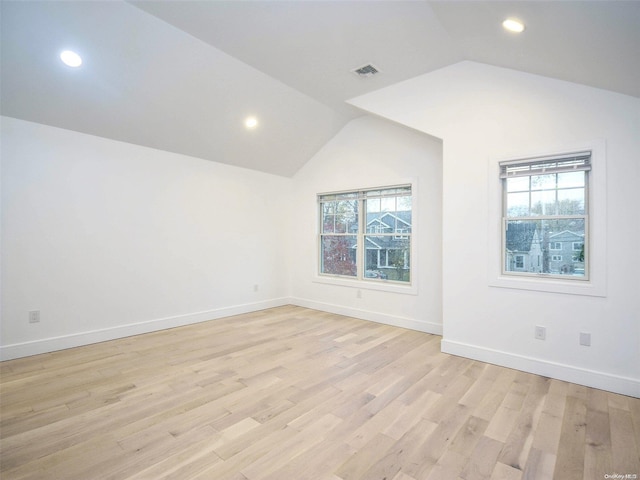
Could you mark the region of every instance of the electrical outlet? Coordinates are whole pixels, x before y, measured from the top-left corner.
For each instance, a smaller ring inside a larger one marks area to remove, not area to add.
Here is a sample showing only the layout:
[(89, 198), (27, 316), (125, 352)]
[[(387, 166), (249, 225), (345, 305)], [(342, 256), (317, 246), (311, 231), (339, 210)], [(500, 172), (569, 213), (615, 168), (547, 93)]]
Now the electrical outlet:
[(29, 323), (39, 323), (40, 321), (40, 311), (38, 310), (34, 311), (29, 311), (28, 318)]
[(586, 332), (580, 332), (580, 345), (585, 346), (591, 346), (591, 334)]
[(539, 340), (545, 340), (546, 338), (546, 327), (542, 326), (536, 326), (535, 329), (535, 338)]
[(356, 294), (356, 298), (362, 298), (362, 291), (359, 289), (357, 289)]
[(253, 289), (254, 292), (258, 292), (259, 290), (259, 286), (258, 284), (254, 284)]

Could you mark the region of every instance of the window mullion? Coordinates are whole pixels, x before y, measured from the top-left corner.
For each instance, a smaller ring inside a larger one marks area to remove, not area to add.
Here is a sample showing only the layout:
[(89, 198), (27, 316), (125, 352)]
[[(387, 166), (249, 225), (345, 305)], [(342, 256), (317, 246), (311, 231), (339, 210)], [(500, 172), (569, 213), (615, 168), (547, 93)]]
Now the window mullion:
[(357, 250), (356, 267), (358, 281), (364, 279), (364, 267), (366, 260), (365, 242), (364, 237), (366, 233), (366, 206), (364, 197), (361, 196), (358, 201), (359, 220), (356, 252)]

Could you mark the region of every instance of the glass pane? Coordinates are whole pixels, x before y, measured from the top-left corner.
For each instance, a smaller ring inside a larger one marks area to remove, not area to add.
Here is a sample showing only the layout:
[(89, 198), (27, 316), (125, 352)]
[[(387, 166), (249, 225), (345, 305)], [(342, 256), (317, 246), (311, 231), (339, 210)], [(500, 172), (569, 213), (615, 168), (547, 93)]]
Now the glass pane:
[(505, 248), (505, 271), (512, 272), (563, 275), (574, 277), (584, 277), (586, 261), (584, 244), (585, 240), (585, 220), (578, 218), (557, 220), (529, 220), (525, 221), (507, 220), (504, 240)]
[(584, 214), (585, 210), (584, 193), (585, 193), (584, 188), (574, 188), (572, 189), (566, 189), (558, 190), (558, 214), (563, 215), (569, 215)]
[(331, 214), (327, 214), (329, 215), (324, 215), (322, 225), (322, 232), (325, 233), (331, 233), (335, 232), (335, 215)]
[(357, 205), (357, 200), (343, 201), (327, 202), (321, 204), (323, 213), (322, 228), (322, 233), (357, 233), (358, 224)]
[(321, 260), (320, 273), (355, 277), (357, 272), (356, 265), (356, 235), (344, 235), (340, 236), (328, 235), (321, 236)]
[(539, 191), (531, 192), (531, 215), (556, 215), (556, 190), (552, 190), (550, 191)]
[(572, 172), (562, 173), (558, 174), (558, 188), (584, 187), (585, 183), (585, 172), (579, 171), (581, 172)]
[(382, 198), (380, 199), (381, 203), (381, 211), (395, 211), (396, 209), (396, 200), (395, 196), (390, 198)]
[(527, 177), (516, 177), (507, 179), (507, 192), (524, 191), (529, 191), (529, 181), (530, 177), (526, 176)]
[(367, 212), (380, 212), (380, 200), (379, 198), (377, 199), (370, 199), (366, 200), (366, 208)]
[(528, 191), (523, 193), (507, 193), (507, 216), (511, 217), (518, 216), (529, 216), (529, 195)]
[(412, 232), (412, 216), (411, 211), (402, 211), (396, 213), (397, 217), (396, 226), (396, 232)]
[(335, 220), (336, 202), (329, 201), (320, 203), (321, 213), (321, 231), (324, 233), (330, 233), (335, 231)]
[(380, 211), (378, 207), (380, 200), (367, 200), (366, 203), (367, 214), (366, 233), (393, 233), (400, 232), (404, 234), (411, 231), (412, 226), (411, 197), (398, 197), (392, 198), (381, 199), (383, 203), (385, 201), (390, 208), (394, 202), (396, 210), (386, 210)]
[(556, 174), (548, 174), (546, 175), (537, 175), (531, 176), (531, 190), (553, 189), (556, 188)]
[(397, 210), (400, 211), (411, 211), (412, 207), (412, 197), (410, 196), (403, 196), (397, 198)]
[(410, 239), (408, 235), (404, 236), (392, 235), (382, 235), (378, 236), (368, 235), (365, 238), (365, 270), (364, 275), (366, 279), (391, 280), (391, 281), (410, 282)]
[[(357, 233), (357, 202), (355, 201), (337, 201), (337, 207), (335, 225), (336, 225), (335, 230), (336, 233)], [(353, 227), (356, 229), (354, 232)]]

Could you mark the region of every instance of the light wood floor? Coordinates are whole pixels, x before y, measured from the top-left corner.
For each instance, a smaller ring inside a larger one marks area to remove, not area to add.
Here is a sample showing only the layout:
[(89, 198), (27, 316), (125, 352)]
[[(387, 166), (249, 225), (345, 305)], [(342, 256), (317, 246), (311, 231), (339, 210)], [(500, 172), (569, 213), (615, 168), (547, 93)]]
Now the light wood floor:
[(160, 332), (2, 363), (1, 396), (1, 478), (6, 479), (92, 479), (325, 480), (586, 479), (606, 479), (605, 475), (640, 474), (640, 400), (440, 353), (440, 337), (297, 307), (288, 306)]

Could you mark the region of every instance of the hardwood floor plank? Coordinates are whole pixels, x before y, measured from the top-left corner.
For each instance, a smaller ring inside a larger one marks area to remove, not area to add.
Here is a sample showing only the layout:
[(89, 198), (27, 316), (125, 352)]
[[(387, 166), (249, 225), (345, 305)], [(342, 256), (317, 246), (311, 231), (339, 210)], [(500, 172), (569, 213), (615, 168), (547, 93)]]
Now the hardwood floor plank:
[(520, 480), (522, 477), (522, 471), (518, 469), (500, 462), (497, 462), (490, 478), (492, 480)]
[(571, 396), (567, 396), (560, 439), (557, 455), (556, 465), (554, 471), (554, 477), (572, 480), (580, 480), (584, 478), (585, 440), (586, 436), (585, 430), (586, 422), (586, 406), (585, 401), (581, 398)]
[(473, 412), (473, 415), (491, 422), (495, 414), (501, 405), (515, 377), (516, 371), (514, 370), (502, 368), (493, 383), (491, 389), (482, 399)]
[[(522, 478), (528, 480), (553, 480), (556, 460), (556, 455), (547, 452), (533, 448), (529, 453), (526, 465), (524, 469)], [(591, 477), (587, 476), (586, 478), (600, 478), (598, 477)]]
[(528, 393), (521, 406), (519, 414), (514, 427), (505, 442), (505, 445), (498, 460), (503, 463), (519, 470), (524, 470), (527, 459), (534, 437), (534, 433), (537, 427), (546, 396), (549, 388), (549, 380), (541, 377), (530, 377), (531, 381), (528, 391)]
[[(366, 478), (374, 473), (365, 474), (372, 469), (373, 464), (379, 464), (378, 459), (382, 457), (386, 458), (387, 453), (395, 443), (395, 440), (383, 434), (377, 434), (366, 444), (344, 462), (336, 471), (336, 475), (343, 480), (352, 480)], [(401, 469), (401, 465), (396, 462), (387, 461), (382, 464), (383, 468), (393, 471), (393, 474), (387, 478), (392, 478)]]
[(532, 448), (549, 453), (555, 453), (558, 448), (562, 426), (566, 400), (566, 383), (555, 380), (551, 380), (537, 427), (535, 433)]
[[(630, 398), (629, 400), (630, 410), (633, 426), (633, 430), (635, 438), (636, 447), (640, 449), (640, 401), (636, 401)], [(640, 473), (638, 476), (640, 477)]]
[(476, 446), (471, 454), (465, 467), (460, 476), (466, 480), (476, 480), (489, 479), (495, 467), (498, 457), (504, 446), (503, 443), (483, 435), (478, 441)]
[(469, 458), (462, 454), (449, 450), (448, 449), (431, 469), (425, 480), (455, 479), (461, 479), (460, 475), (464, 468)]
[[(340, 423), (340, 418), (330, 414), (326, 414), (319, 418), (313, 423), (307, 426), (304, 430), (300, 431), (288, 441), (280, 445), (257, 461), (242, 469), (241, 471), (249, 480), (255, 480), (267, 478), (277, 471), (286, 467), (293, 459), (309, 450), (315, 449), (317, 445), (323, 441), (325, 435), (336, 425)], [(286, 455), (282, 454), (286, 451)]]
[(609, 427), (610, 423), (608, 397), (606, 392), (592, 389), (588, 391), (587, 400), (587, 405), (585, 439), (586, 443), (585, 448), (585, 477), (598, 478), (604, 478), (604, 475), (613, 473), (611, 431)]
[(635, 474), (640, 476), (640, 450), (635, 440), (631, 415), (629, 411), (610, 407), (609, 412), (611, 431), (611, 446), (612, 466), (615, 472), (622, 472), (625, 474)]

